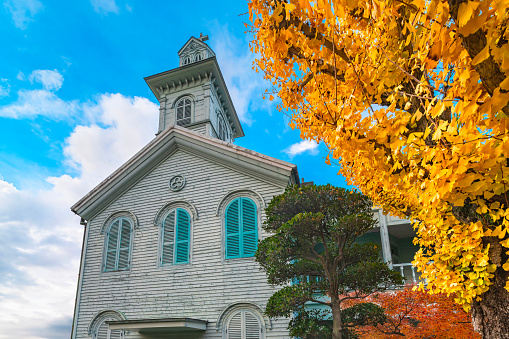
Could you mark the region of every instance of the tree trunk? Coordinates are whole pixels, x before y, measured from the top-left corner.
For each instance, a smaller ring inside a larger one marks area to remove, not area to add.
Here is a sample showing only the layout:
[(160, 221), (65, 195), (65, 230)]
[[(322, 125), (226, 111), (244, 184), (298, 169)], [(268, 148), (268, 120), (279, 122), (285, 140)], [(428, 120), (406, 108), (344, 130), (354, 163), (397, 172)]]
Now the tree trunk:
[(494, 280), (488, 291), (481, 296), (482, 300), (473, 302), (471, 306), (472, 323), (475, 330), (481, 334), (483, 339), (509, 339), (509, 293), (504, 287), (509, 276), (509, 272), (504, 271), (500, 266), (496, 269)]
[(332, 298), (331, 302), (332, 306), (331, 306), (333, 318), (333, 327), (332, 338), (335, 339), (342, 339), (342, 325), (341, 312), (339, 300), (340, 299)]

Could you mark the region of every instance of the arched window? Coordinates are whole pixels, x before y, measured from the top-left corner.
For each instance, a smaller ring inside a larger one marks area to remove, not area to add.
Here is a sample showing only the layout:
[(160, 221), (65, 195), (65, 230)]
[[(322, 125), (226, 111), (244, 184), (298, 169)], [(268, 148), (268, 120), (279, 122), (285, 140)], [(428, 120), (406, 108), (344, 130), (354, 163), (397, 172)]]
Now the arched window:
[(195, 61), (199, 61), (202, 60), (202, 55), (203, 54), (200, 53), (196, 54), (195, 59)]
[(181, 126), (185, 126), (191, 123), (192, 106), (192, 102), (190, 98), (182, 98), (177, 102), (176, 107), (176, 124)]
[(188, 56), (184, 57), (184, 59), (183, 64), (186, 65), (191, 63), (191, 58)]
[(230, 140), (230, 131), (228, 127), (228, 121), (220, 111), (217, 111), (218, 117), (218, 136), (221, 140), (228, 141)]
[(113, 271), (125, 270), (129, 269), (131, 244), (132, 238), (133, 222), (128, 218), (124, 217), (120, 217), (113, 220), (109, 226), (106, 236), (104, 268), (103, 269), (104, 272)]
[(235, 199), (227, 206), (225, 216), (225, 245), (226, 259), (229, 259), (254, 256), (257, 249), (258, 234), (257, 225), (257, 212), (256, 205), (251, 199), (244, 197), (240, 197)]
[(169, 265), (189, 263), (190, 243), (190, 231), (191, 227), (190, 222), (191, 219), (189, 214), (184, 208), (177, 208), (170, 211), (163, 219), (161, 226), (161, 246), (160, 265)]
[(104, 311), (95, 317), (90, 326), (89, 330), (89, 334), (91, 334), (93, 339), (122, 339), (124, 334), (122, 330), (111, 330), (106, 322), (109, 321), (114, 321), (125, 320), (118, 312), (114, 311)]
[(222, 116), (218, 111), (218, 128), (219, 138), (222, 140), (226, 140), (226, 127)]
[(248, 310), (241, 309), (233, 313), (231, 317), (227, 320), (226, 333), (226, 339), (262, 339), (262, 329), (258, 317), (252, 312)]

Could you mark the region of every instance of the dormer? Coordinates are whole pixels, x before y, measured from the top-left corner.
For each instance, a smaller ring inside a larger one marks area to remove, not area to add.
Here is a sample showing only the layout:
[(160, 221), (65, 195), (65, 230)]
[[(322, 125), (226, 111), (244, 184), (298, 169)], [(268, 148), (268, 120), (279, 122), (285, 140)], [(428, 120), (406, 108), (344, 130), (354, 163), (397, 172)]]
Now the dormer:
[(178, 52), (180, 60), (179, 67), (165, 72), (146, 77), (145, 80), (160, 103), (160, 116), (158, 133), (173, 125), (179, 125), (209, 136), (228, 142), (233, 142), (236, 138), (244, 136), (243, 130), (217, 62), (214, 51), (203, 41), (209, 40), (207, 36), (200, 34), (200, 38), (191, 37)]
[(211, 57), (215, 57), (215, 54), (210, 47), (203, 42), (208, 40), (208, 36), (204, 36), (201, 33), (199, 38), (191, 37), (185, 45), (180, 49), (178, 53), (180, 61), (178, 66), (183, 66), (206, 59)]

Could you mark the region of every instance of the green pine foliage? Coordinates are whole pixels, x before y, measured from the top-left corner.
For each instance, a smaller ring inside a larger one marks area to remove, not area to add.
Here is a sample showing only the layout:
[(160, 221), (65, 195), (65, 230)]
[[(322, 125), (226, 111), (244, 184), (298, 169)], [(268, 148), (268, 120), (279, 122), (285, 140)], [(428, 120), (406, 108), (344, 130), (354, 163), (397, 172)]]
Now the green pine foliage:
[[(289, 328), (291, 336), (322, 338), (350, 338), (354, 337), (349, 328), (383, 321), (383, 310), (374, 304), (366, 303), (343, 309), (342, 304), (345, 300), (356, 298), (364, 298), (369, 295), (402, 284), (403, 280), (399, 273), (390, 269), (379, 257), (379, 249), (377, 245), (370, 243), (362, 245), (355, 243), (355, 239), (376, 226), (376, 222), (373, 218), (372, 204), (367, 197), (358, 192), (336, 187), (330, 185), (318, 186), (311, 185), (302, 187), (294, 186), (288, 187), (282, 195), (273, 198), (266, 210), (266, 219), (263, 225), (264, 230), (273, 234), (260, 242), (256, 255), (256, 259), (266, 273), (270, 284), (283, 287), (269, 299), (265, 313), (271, 317), (291, 317)], [(323, 306), (319, 310), (307, 307), (310, 302)]]

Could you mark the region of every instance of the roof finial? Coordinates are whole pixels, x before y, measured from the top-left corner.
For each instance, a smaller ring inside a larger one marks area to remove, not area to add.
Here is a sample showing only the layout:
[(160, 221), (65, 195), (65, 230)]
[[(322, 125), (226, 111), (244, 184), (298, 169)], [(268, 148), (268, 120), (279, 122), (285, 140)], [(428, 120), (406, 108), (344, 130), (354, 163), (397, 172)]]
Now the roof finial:
[(204, 37), (203, 33), (200, 33), (200, 37), (197, 39), (203, 42), (208, 40), (209, 39), (208, 35), (205, 35)]

